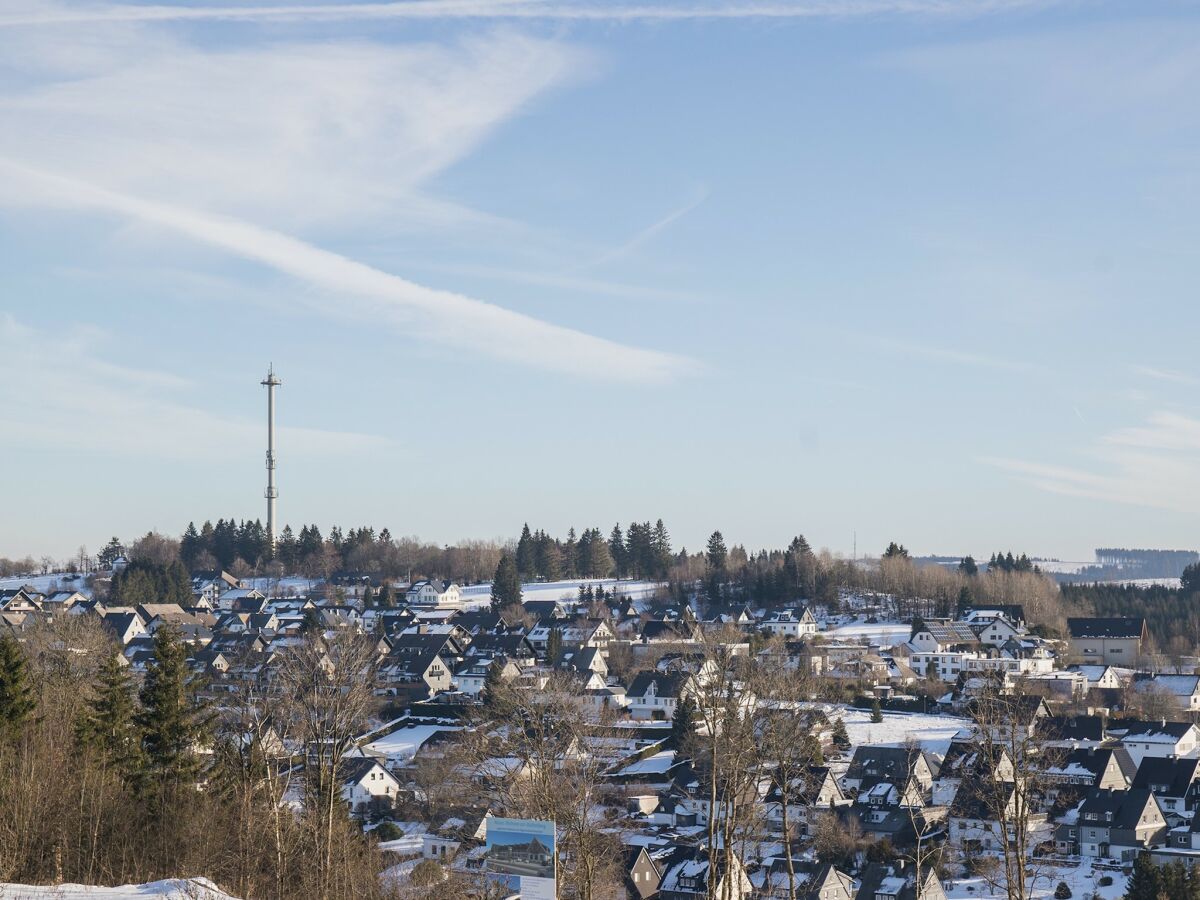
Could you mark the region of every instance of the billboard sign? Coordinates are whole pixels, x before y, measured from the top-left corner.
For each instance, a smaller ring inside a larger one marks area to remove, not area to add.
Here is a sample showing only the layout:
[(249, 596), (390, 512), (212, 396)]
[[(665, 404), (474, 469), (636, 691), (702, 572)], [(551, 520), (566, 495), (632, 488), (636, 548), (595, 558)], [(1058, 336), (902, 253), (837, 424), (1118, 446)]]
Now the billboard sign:
[(490, 876), (520, 892), (522, 900), (556, 900), (556, 836), (555, 825), (552, 821), (500, 818), (488, 816), (486, 820), (486, 848), (487, 870)]

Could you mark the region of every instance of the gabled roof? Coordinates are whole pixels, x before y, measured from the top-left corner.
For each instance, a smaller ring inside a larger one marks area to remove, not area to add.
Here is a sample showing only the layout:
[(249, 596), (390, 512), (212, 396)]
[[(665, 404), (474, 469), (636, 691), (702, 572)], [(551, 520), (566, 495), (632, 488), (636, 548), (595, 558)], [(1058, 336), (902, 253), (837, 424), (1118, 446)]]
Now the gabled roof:
[(948, 622), (946, 623), (926, 623), (924, 630), (929, 632), (932, 637), (940, 644), (976, 644), (979, 640), (977, 634), (968, 624), (961, 622)]
[(1141, 638), (1145, 632), (1146, 624), (1144, 617), (1115, 617), (1113, 618), (1068, 618), (1068, 629), (1071, 637), (1077, 639), (1096, 639), (1100, 638), (1117, 639), (1126, 639)]
[(1131, 739), (1142, 742), (1169, 743), (1174, 744), (1188, 735), (1196, 726), (1190, 723), (1155, 720), (1151, 721), (1133, 720), (1121, 720), (1110, 723), (1109, 731), (1125, 740)]
[(395, 778), (375, 759), (368, 757), (349, 757), (343, 759), (340, 765), (340, 776), (343, 784), (356, 784), (360, 782), (377, 767), (383, 771), (389, 779), (398, 785)]
[(654, 671), (644, 671), (637, 674), (626, 693), (628, 698), (643, 698), (653, 684), (655, 689), (655, 696), (670, 698), (679, 698), (689, 678), (688, 674), (679, 672), (665, 673)]
[(1139, 765), (1131, 787), (1149, 790), (1157, 794), (1174, 797), (1183, 797), (1200, 775), (1200, 759), (1192, 758), (1171, 758), (1145, 757)]
[(1087, 715), (1058, 716), (1052, 715), (1038, 719), (1036, 735), (1044, 740), (1060, 741), (1083, 741), (1102, 742), (1106, 736), (1106, 720), (1103, 716)]
[(847, 778), (856, 780), (873, 779), (885, 779), (902, 784), (907, 781), (916, 767), (918, 759), (924, 758), (932, 774), (936, 776), (939, 770), (938, 762), (929, 754), (918, 748), (861, 745), (856, 748), (846, 774)]
[(1138, 825), (1143, 812), (1149, 803), (1157, 804), (1149, 790), (1138, 788), (1134, 788), (1125, 791), (1103, 790), (1095, 790), (1085, 797), (1079, 809), (1079, 822), (1084, 823), (1090, 821), (1112, 828), (1125, 829), (1133, 829)]

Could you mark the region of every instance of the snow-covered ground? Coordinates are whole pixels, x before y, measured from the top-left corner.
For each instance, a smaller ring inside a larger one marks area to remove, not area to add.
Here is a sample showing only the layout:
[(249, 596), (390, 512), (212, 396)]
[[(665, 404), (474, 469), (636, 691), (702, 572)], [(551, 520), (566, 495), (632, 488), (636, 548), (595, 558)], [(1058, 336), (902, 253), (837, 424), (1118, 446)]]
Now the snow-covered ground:
[(0, 589), (15, 589), (23, 587), (30, 587), (41, 593), (48, 593), (55, 587), (59, 590), (76, 590), (86, 595), (90, 595), (90, 591), (86, 590), (84, 577), (80, 576), (75, 580), (68, 580), (70, 573), (60, 573), (41, 575), (34, 575), (26, 577), (8, 577), (0, 578)]
[[(603, 587), (607, 593), (615, 589), (620, 596), (636, 600), (651, 598), (660, 587), (659, 583), (648, 581), (626, 581), (614, 579), (585, 579), (551, 582), (537, 582), (522, 585), (522, 595), (524, 601), (577, 601), (580, 586)], [(485, 607), (490, 603), (491, 583), (466, 586), (461, 590), (465, 608)]]
[(73, 898), (87, 898), (91, 900), (149, 900), (154, 897), (163, 900), (232, 900), (231, 896), (221, 891), (209, 880), (202, 878), (189, 879), (173, 879), (138, 885), (127, 885), (115, 887), (104, 887), (70, 884), (47, 886), (35, 886), (12, 884), (0, 884), (0, 900), (69, 900)]
[(875, 623), (856, 622), (842, 625), (820, 633), (827, 638), (854, 642), (865, 640), (886, 647), (907, 640), (911, 632), (911, 625), (901, 623)]
[(883, 723), (870, 722), (870, 710), (839, 707), (828, 711), (831, 720), (839, 716), (843, 718), (851, 742), (854, 746), (867, 745), (901, 746), (910, 738), (918, 740), (926, 750), (944, 755), (953, 736), (970, 724), (969, 720), (953, 716), (883, 712)]
[(311, 579), (301, 576), (289, 576), (278, 579), (269, 577), (246, 578), (242, 580), (246, 586), (274, 596), (305, 595), (309, 593), (322, 583), (322, 579)]
[[(1121, 872), (1107, 869), (1094, 869), (1089, 861), (1084, 861), (1078, 867), (1048, 868), (1032, 887), (1031, 900), (1051, 900), (1059, 881), (1066, 882), (1075, 900), (1094, 897), (1098, 900), (1119, 900), (1125, 893), (1128, 877)], [(981, 878), (966, 878), (944, 883), (948, 900), (986, 900), (1007, 898), (1007, 892), (989, 887)], [(1110, 876), (1114, 883), (1103, 887), (1099, 885), (1100, 878)]]

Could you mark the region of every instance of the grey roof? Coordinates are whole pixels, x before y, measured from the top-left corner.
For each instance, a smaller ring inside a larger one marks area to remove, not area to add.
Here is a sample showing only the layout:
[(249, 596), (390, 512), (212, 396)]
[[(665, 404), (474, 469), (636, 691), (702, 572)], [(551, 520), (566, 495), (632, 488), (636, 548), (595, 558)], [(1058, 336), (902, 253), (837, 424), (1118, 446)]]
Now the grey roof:
[(1184, 796), (1200, 775), (1200, 760), (1193, 758), (1169, 758), (1145, 757), (1139, 765), (1131, 787), (1141, 789), (1146, 789), (1165, 796), (1178, 797)]
[(1071, 638), (1096, 638), (1125, 639), (1140, 638), (1145, 630), (1145, 619), (1141, 617), (1116, 617), (1112, 618), (1068, 618), (1068, 627)]
[(1113, 828), (1132, 829), (1138, 825), (1143, 811), (1149, 802), (1156, 802), (1148, 790), (1141, 788), (1135, 788), (1124, 791), (1105, 790), (1095, 790), (1086, 797), (1080, 806), (1078, 819), (1081, 823), (1090, 821)]

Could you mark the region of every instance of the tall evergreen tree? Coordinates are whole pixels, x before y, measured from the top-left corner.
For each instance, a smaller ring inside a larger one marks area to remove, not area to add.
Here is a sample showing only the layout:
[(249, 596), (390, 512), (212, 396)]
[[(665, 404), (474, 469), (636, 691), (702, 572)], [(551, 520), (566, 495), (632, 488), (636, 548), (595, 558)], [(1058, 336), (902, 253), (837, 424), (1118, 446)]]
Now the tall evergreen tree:
[(881, 706), (878, 697), (872, 699), (870, 721), (875, 724), (883, 723), (883, 716)]
[(522, 590), (520, 578), (516, 564), (511, 556), (504, 554), (501, 558), (496, 570), (491, 589), (491, 604), (493, 609), (499, 609), (522, 602)]
[(123, 546), (118, 538), (114, 535), (109, 542), (100, 552), (97, 558), (99, 567), (104, 570), (108, 570), (112, 568), (113, 562), (119, 557), (123, 555), (125, 551)]
[(728, 559), (728, 551), (722, 533), (718, 531), (714, 531), (708, 540), (706, 556), (706, 562), (710, 571), (717, 572), (724, 572), (726, 568)]
[(974, 576), (978, 574), (978, 567), (973, 557), (968, 555), (961, 558), (958, 568), (960, 573), (969, 577)]
[(552, 666), (558, 665), (562, 658), (563, 652), (563, 647), (562, 634), (559, 628), (555, 627), (550, 629), (547, 641), (547, 648), (546, 652), (547, 662)]
[(666, 577), (672, 562), (672, 552), (670, 535), (661, 517), (656, 522), (652, 539), (652, 547), (655, 559), (654, 577), (662, 579)]
[(579, 574), (578, 561), (578, 543), (575, 528), (571, 527), (568, 532), (568, 537), (561, 549), (563, 577), (570, 578), (575, 578)]
[(587, 545), (588, 555), (585, 573), (588, 577), (599, 578), (606, 578), (613, 574), (615, 565), (609, 546), (605, 541), (598, 529), (593, 529)]
[(25, 656), (19, 644), (11, 634), (5, 634), (0, 637), (0, 741), (15, 740), (20, 734), (23, 726), (33, 712), (35, 701), (29, 680)]
[(672, 720), (670, 736), (668, 740), (669, 746), (678, 751), (686, 750), (688, 740), (695, 733), (696, 716), (697, 712), (695, 704), (690, 696), (685, 696), (677, 705), (675, 714)]
[(540, 574), (549, 581), (556, 581), (563, 577), (563, 554), (555, 540), (549, 538), (543, 547), (541, 570)]
[(138, 770), (141, 753), (140, 736), (135, 720), (134, 688), (122, 657), (118, 652), (113, 652), (103, 659), (97, 674), (96, 692), (87, 705), (77, 726), (77, 734), (81, 744), (98, 750), (108, 762), (129, 779)]
[(135, 719), (143, 735), (143, 748), (152, 780), (176, 787), (193, 784), (199, 778), (202, 767), (197, 748), (208, 735), (207, 713), (194, 697), (194, 684), (187, 665), (187, 649), (174, 627), (165, 626), (156, 631), (154, 642), (154, 660), (149, 667), (140, 694), (141, 710)]
[(180, 540), (180, 547), (179, 551), (180, 557), (190, 572), (195, 566), (196, 560), (204, 549), (202, 544), (200, 535), (196, 528), (194, 522), (190, 522)]
[(617, 577), (628, 575), (628, 562), (624, 536), (620, 526), (617, 522), (611, 531), (608, 543), (608, 549), (616, 569)]
[(525, 522), (517, 546), (515, 564), (519, 576), (523, 578), (532, 578), (536, 573), (535, 569), (536, 565), (534, 540), (528, 524)]
[(851, 747), (851, 742), (843, 719), (839, 717), (834, 722), (832, 733), (832, 743), (835, 748), (843, 752), (847, 750)]
[(1150, 860), (1148, 855), (1140, 854), (1134, 860), (1132, 874), (1128, 882), (1124, 900), (1159, 900), (1161, 883), (1158, 867)]

